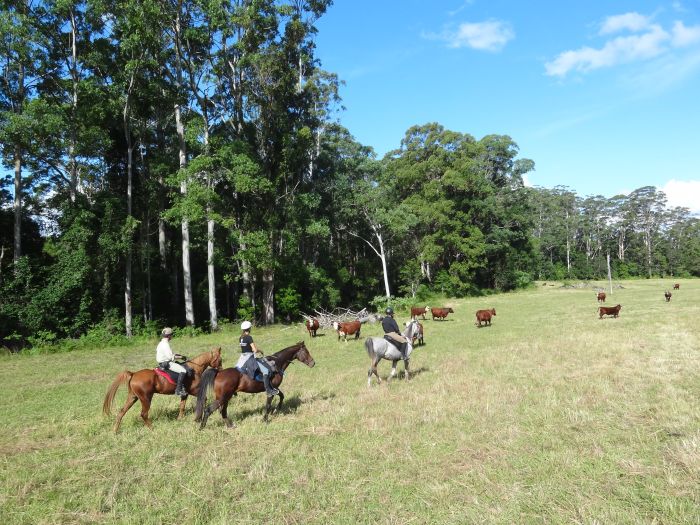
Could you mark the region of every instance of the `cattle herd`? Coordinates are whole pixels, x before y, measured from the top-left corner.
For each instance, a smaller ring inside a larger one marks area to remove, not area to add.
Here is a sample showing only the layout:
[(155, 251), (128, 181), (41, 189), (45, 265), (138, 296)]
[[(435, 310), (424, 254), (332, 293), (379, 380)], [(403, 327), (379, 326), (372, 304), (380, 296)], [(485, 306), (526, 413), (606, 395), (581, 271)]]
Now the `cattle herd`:
[[(420, 316), (424, 321), (429, 313), (433, 321), (438, 320), (443, 321), (447, 319), (449, 313), (455, 313), (451, 307), (418, 307), (412, 306), (410, 310), (411, 318), (417, 320)], [(360, 338), (362, 324), (367, 320), (356, 320), (345, 322), (334, 322), (333, 327), (338, 335), (338, 341), (342, 338), (347, 342), (347, 336), (353, 336), (356, 340)], [(475, 326), (479, 327), (490, 326), (492, 319), (496, 314), (495, 308), (477, 310)], [(622, 308), (621, 303), (614, 306), (598, 306), (599, 320), (605, 316), (618, 317)], [(316, 332), (319, 328), (319, 322), (317, 318), (306, 319), (306, 328), (311, 338), (316, 336)], [(424, 344), (424, 325), (418, 322), (418, 332), (413, 338), (413, 344)], [(596, 291), (596, 298), (598, 303), (605, 303), (607, 297), (604, 291)], [(666, 303), (671, 301), (672, 293), (666, 289), (664, 296)], [(680, 283), (673, 284), (673, 290), (680, 290)]]

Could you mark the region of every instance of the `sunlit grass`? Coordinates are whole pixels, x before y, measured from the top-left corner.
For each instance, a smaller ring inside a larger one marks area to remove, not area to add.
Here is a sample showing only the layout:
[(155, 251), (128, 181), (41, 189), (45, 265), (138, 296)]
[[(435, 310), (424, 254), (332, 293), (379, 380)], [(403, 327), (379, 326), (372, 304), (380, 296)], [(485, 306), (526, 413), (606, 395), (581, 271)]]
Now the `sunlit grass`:
[[(700, 281), (683, 281), (669, 304), (663, 300), (668, 281), (624, 281), (605, 304), (623, 304), (620, 318), (599, 320), (593, 290), (538, 285), (533, 291), (435, 303), (456, 309), (445, 322), (424, 320), (426, 345), (415, 351), (411, 365), (414, 378), (366, 388), (368, 360), (362, 344), (365, 336), (379, 334), (379, 325), (365, 325), (360, 341), (339, 342), (331, 329), (310, 340), (303, 325), (254, 330), (256, 342), (268, 353), (304, 339), (318, 365), (312, 370), (296, 362), (281, 385), (289, 404), (266, 425), (262, 423), (263, 396), (243, 395), (233, 399), (229, 412), (238, 426), (228, 431), (215, 413), (203, 432), (192, 421), (191, 410), (186, 421), (177, 421), (177, 399), (156, 395), (151, 412), (155, 430), (146, 430), (138, 415), (138, 404), (125, 416), (120, 433), (111, 433), (112, 421), (100, 413), (104, 392), (119, 371), (153, 366), (156, 341), (140, 347), (82, 350), (65, 354), (2, 357), (0, 512), (4, 523), (557, 523), (700, 523)], [(174, 351), (194, 355), (221, 343), (227, 367), (236, 362), (236, 330), (173, 342)], [(491, 327), (476, 328), (474, 311), (493, 307), (498, 312)], [(390, 363), (380, 364), (380, 376), (388, 376)], [(123, 403), (125, 390), (117, 395), (117, 407)]]

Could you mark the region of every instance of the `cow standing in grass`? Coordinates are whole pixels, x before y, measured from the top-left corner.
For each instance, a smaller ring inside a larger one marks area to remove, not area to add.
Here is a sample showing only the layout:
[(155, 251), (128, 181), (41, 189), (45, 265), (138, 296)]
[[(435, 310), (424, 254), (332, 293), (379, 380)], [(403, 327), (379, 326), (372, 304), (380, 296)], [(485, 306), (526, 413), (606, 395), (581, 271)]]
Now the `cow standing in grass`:
[(482, 327), (482, 321), (486, 327), (486, 325), (490, 326), (492, 317), (496, 315), (496, 310), (493, 308), (489, 310), (478, 310), (476, 313), (476, 318), (477, 322), (475, 323), (478, 327)]
[(418, 316), (421, 315), (424, 321), (426, 319), (425, 315), (427, 314), (429, 310), (429, 309), (428, 305), (424, 307), (411, 307), (411, 318), (416, 320)]
[(619, 304), (613, 307), (599, 307), (600, 320), (604, 318), (602, 317), (605, 315), (613, 316), (615, 318), (617, 318), (621, 309), (621, 305)]
[(450, 307), (446, 308), (431, 308), (432, 321), (436, 319), (445, 320), (449, 313), (454, 313), (453, 309)]
[(606, 295), (605, 292), (598, 292), (597, 295), (597, 300), (598, 302), (602, 302), (604, 303), (606, 299)]

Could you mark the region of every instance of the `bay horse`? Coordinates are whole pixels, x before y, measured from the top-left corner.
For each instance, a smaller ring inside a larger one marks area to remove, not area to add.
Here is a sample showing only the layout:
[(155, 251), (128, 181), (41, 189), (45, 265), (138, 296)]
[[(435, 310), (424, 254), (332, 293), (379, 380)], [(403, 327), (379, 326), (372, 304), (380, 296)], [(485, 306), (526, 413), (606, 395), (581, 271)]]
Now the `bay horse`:
[[(392, 368), (388, 381), (397, 374), (396, 369), (398, 361), (402, 359), (400, 351), (391, 343), (382, 337), (368, 337), (365, 342), (365, 347), (371, 360), (371, 365), (368, 371), (367, 385), (371, 387), (371, 381), (372, 375), (376, 376), (378, 383), (382, 383), (376, 367), (382, 359), (392, 360)], [(404, 361), (404, 367), (405, 379), (409, 380), (409, 366), (410, 356), (413, 350), (412, 338), (418, 334), (418, 322), (415, 318), (407, 323), (405, 332), (402, 335), (408, 340), (406, 353), (407, 357)]]
[[(195, 411), (196, 421), (201, 420), (200, 429), (205, 428), (208, 417), (215, 411), (219, 409), (227, 427), (231, 428), (235, 426), (232, 420), (227, 416), (228, 401), (239, 392), (254, 394), (265, 391), (263, 382), (255, 380), (235, 368), (227, 368), (223, 370), (209, 369), (202, 376)], [(303, 341), (266, 357), (273, 360), (280, 373), (275, 373), (269, 383), (278, 390), (288, 366), (295, 358), (309, 367), (314, 367), (315, 362), (305, 345)], [(272, 400), (274, 396), (268, 396), (265, 409), (264, 421), (268, 423), (268, 417), (272, 410)], [(207, 397), (207, 394), (210, 389), (214, 390), (215, 400), (204, 408)], [(281, 407), (284, 399), (284, 394), (280, 389), (279, 394), (279, 402), (275, 408), (275, 412)]]
[[(103, 404), (103, 414), (110, 416), (115, 395), (119, 387), (123, 384), (128, 385), (128, 394), (124, 405), (118, 414), (114, 427), (114, 433), (118, 431), (122, 419), (128, 410), (140, 399), (141, 405), (141, 417), (148, 428), (152, 430), (152, 424), (148, 416), (152, 398), (155, 393), (173, 396), (176, 386), (160, 375), (155, 370), (150, 368), (133, 372), (126, 370), (118, 374), (106, 393)], [(204, 371), (209, 367), (215, 370), (221, 367), (221, 346), (210, 351), (201, 354), (187, 362), (193, 371), (193, 376), (185, 378), (184, 385), (189, 395), (198, 395), (200, 379)], [(178, 419), (183, 418), (187, 396), (181, 396)]]

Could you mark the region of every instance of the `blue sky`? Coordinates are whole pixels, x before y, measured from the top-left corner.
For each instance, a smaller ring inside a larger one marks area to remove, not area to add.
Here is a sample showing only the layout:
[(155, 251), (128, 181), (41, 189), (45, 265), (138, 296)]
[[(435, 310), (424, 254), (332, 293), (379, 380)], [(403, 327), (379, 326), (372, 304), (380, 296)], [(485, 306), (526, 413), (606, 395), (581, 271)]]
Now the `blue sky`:
[(398, 146), (406, 130), (413, 125), (436, 121), (451, 130), (468, 133), (478, 138), (491, 133), (510, 135), (520, 147), (520, 155), (535, 160), (536, 170), (528, 175), (528, 184), (548, 187), (568, 185), (581, 196), (599, 194), (610, 196), (649, 184), (666, 191), (671, 205), (684, 205), (700, 213), (700, 0), (665, 1), (597, 1), (413, 0), (337, 0), (317, 23), (317, 54), (324, 69), (334, 72), (347, 84), (340, 90), (345, 108), (339, 119), (361, 143), (373, 147), (379, 156)]

